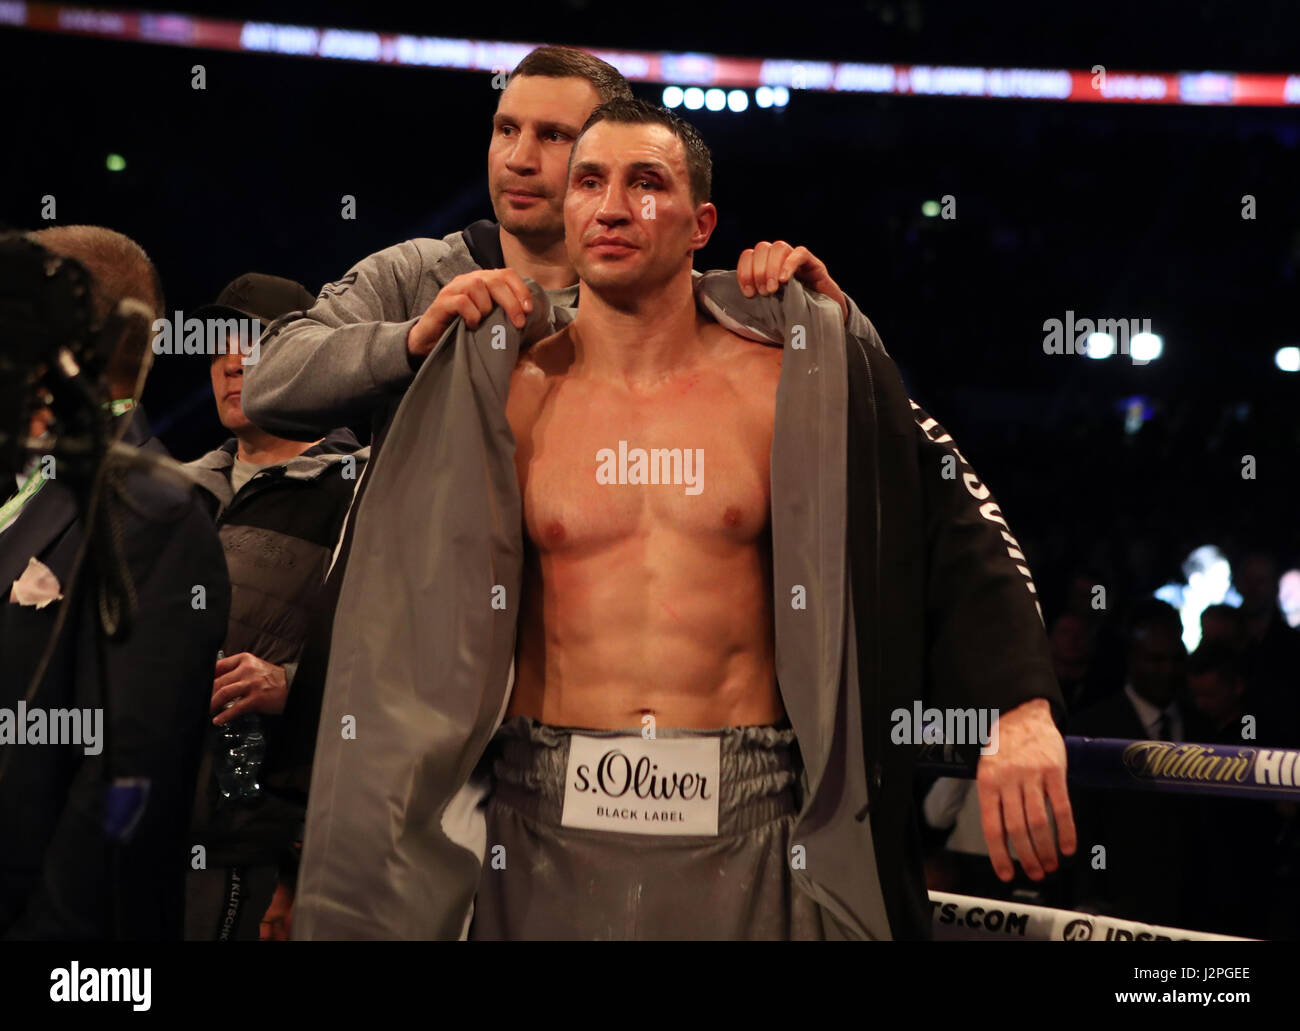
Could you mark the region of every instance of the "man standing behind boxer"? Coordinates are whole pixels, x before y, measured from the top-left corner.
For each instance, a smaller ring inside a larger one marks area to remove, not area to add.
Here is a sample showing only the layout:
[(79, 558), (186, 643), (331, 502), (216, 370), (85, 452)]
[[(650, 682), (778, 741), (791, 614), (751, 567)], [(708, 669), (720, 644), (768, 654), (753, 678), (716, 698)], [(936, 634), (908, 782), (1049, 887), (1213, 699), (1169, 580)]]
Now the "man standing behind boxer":
[(472, 328), (499, 303), (523, 326), (523, 310), (532, 303), (520, 277), (534, 279), (558, 306), (576, 303), (577, 279), (565, 252), (562, 208), (569, 150), (577, 132), (597, 104), (631, 94), (627, 83), (614, 67), (578, 49), (546, 46), (529, 53), (513, 71), (494, 112), (488, 156), (488, 185), (497, 222), (481, 220), (440, 240), (412, 239), (367, 257), (335, 283), (327, 284), (312, 309), (291, 315), (269, 327), (261, 342), (261, 361), (247, 370), (244, 405), (249, 417), (266, 431), (291, 439), (317, 439), (334, 427), (370, 418), (378, 444), (396, 406), (422, 362), (452, 321), (462, 316)]

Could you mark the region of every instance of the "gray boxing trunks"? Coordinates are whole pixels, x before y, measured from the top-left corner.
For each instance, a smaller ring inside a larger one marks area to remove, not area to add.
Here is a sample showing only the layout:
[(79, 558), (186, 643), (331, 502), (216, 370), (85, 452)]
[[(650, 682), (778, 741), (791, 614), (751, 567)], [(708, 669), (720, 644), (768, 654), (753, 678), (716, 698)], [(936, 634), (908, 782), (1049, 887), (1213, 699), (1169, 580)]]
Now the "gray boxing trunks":
[(661, 729), (650, 740), (637, 731), (600, 731), (551, 727), (522, 716), (504, 722), (489, 749), (494, 784), (487, 810), (487, 847), (469, 938), (479, 940), (751, 939), (820, 940), (825, 936), (819, 907), (795, 885), (791, 871), (798, 845), (790, 839), (797, 814), (800, 767), (793, 731), (786, 727), (753, 726), (715, 730)]

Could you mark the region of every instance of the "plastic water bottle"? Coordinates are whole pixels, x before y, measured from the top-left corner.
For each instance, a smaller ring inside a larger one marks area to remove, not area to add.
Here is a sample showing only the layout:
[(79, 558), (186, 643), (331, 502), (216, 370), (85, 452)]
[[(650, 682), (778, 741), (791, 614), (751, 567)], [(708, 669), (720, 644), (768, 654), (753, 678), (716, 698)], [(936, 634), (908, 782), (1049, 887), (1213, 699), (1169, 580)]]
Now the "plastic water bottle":
[[(247, 804), (255, 802), (261, 798), (261, 771), (266, 748), (262, 725), (258, 714), (250, 712), (223, 724), (218, 745), (218, 753), (214, 758), (215, 776), (220, 794), (225, 801)], [(224, 650), (217, 650), (217, 660), (224, 658)], [(225, 710), (234, 705), (233, 701), (226, 704)]]
[(237, 803), (249, 803), (260, 799), (262, 790), (261, 771), (267, 749), (260, 719), (256, 713), (247, 713), (223, 724), (216, 764), (216, 774), (219, 790), (223, 799)]

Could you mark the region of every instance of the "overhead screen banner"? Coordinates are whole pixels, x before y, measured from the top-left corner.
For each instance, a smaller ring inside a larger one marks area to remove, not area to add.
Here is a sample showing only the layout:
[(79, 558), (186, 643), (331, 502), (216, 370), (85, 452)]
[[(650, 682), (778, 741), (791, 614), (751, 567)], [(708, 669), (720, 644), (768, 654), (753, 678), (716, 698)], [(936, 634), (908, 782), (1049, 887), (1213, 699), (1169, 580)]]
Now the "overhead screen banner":
[[(680, 86), (756, 89), (762, 87), (812, 92), (1095, 103), (1158, 104), (1209, 106), (1300, 106), (1300, 74), (1251, 74), (1222, 71), (1145, 72), (1110, 69), (1098, 64), (1090, 69), (1002, 68), (832, 62), (596, 48), (592, 52), (615, 66), (630, 81)], [(506, 74), (538, 43), (463, 39), (195, 17), (180, 13), (102, 10), (67, 5), (0, 0), (0, 25), (40, 31), (195, 48)]]

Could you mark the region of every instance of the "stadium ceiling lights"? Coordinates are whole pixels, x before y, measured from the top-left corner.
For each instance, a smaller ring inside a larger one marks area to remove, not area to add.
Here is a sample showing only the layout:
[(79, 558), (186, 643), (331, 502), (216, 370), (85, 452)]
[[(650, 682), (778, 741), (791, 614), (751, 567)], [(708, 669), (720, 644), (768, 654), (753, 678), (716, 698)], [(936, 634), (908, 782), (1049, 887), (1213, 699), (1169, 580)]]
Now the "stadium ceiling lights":
[[(712, 54), (596, 49), (591, 52), (614, 65), (631, 82), (690, 85), (703, 91), (703, 105), (711, 110), (733, 109), (731, 97), (752, 89), (757, 107), (785, 106), (790, 90), (884, 95), (1023, 99), (1066, 102), (1239, 106), (1300, 106), (1300, 74), (1254, 74), (1208, 71), (1169, 73), (1110, 69), (998, 68), (879, 64), (732, 57)], [(47, 32), (186, 47), (494, 73), (510, 71), (537, 44), (421, 36), (205, 18), (176, 13), (94, 9), (58, 4), (0, 1), (0, 24)], [(707, 96), (714, 89), (723, 95), (723, 106), (711, 107)]]
[(1102, 360), (1110, 358), (1119, 353), (1128, 354), (1133, 362), (1138, 365), (1149, 364), (1162, 356), (1164, 348), (1164, 338), (1158, 334), (1148, 331), (1137, 332), (1117, 346), (1114, 336), (1110, 333), (1098, 331), (1089, 334), (1085, 339), (1082, 351), (1089, 359)]
[[(698, 87), (685, 87), (670, 85), (663, 90), (661, 101), (663, 106), (670, 109), (684, 107), (690, 110), (705, 108), (711, 111), (729, 110), (735, 113), (741, 113), (748, 109), (750, 101), (749, 95), (745, 90), (737, 89), (726, 91), (719, 88), (711, 88), (706, 91)], [(782, 104), (775, 104), (772, 97), (773, 91), (766, 87), (761, 87), (755, 92), (765, 94), (766, 101), (755, 99), (758, 107), (784, 106), (788, 101), (788, 91), (783, 91), (784, 97)]]

